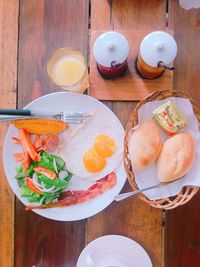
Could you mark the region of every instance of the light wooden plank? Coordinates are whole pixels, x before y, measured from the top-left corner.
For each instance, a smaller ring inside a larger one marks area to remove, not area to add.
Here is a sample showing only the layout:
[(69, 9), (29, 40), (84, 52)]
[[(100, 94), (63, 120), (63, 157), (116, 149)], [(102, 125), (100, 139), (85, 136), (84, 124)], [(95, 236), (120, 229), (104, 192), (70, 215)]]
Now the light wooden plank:
[(104, 30), (112, 29), (112, 23), (111, 25), (112, 15), (112, 0), (91, 0), (91, 29), (94, 30)]
[[(1, 108), (16, 108), (16, 90), (17, 68), (17, 52), (18, 30), (18, 0), (2, 0), (0, 3), (0, 73), (1, 77), (0, 82)], [(3, 143), (7, 128), (7, 124), (2, 124), (0, 131), (0, 149), (1, 153), (0, 158), (0, 184), (1, 182), (0, 191), (0, 266), (5, 267), (10, 267), (14, 266), (14, 195), (9, 186), (3, 171), (2, 154), (3, 147)]]

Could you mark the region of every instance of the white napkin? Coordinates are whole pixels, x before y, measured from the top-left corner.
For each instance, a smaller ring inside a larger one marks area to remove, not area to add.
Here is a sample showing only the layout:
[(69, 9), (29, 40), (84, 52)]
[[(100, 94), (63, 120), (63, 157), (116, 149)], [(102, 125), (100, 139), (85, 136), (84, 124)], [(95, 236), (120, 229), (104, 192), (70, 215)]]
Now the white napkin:
[(180, 6), (186, 10), (188, 10), (192, 8), (199, 8), (200, 6), (200, 0), (179, 0), (179, 2)]
[[(150, 119), (152, 114), (153, 110), (164, 103), (170, 100), (174, 101), (185, 117), (187, 121), (187, 126), (181, 131), (187, 131), (196, 139), (197, 143), (197, 151), (196, 158), (193, 163), (191, 170), (182, 178), (176, 181), (171, 184), (167, 184), (163, 187), (162, 187), (144, 192), (144, 193), (149, 199), (154, 200), (176, 195), (179, 193), (184, 185), (193, 185), (200, 186), (200, 164), (198, 164), (200, 161), (200, 140), (199, 142), (200, 134), (198, 124), (198, 120), (194, 114), (192, 106), (189, 100), (184, 98), (177, 98), (171, 97), (161, 101), (155, 101), (149, 102), (142, 106), (138, 111), (139, 123)], [(135, 172), (136, 181), (139, 187), (139, 188), (143, 188), (160, 183), (157, 178), (156, 167), (157, 167), (155, 162), (153, 165), (142, 171)], [(167, 139), (167, 135), (161, 130), (160, 131), (163, 137), (163, 141)]]

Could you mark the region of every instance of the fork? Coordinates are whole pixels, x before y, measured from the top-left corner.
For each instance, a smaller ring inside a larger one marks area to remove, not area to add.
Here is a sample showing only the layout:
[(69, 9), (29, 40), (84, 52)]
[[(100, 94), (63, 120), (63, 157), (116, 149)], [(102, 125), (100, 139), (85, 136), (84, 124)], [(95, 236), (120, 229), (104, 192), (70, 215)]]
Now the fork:
[(16, 115), (12, 113), (14, 115), (8, 114), (10, 115), (0, 115), (0, 122), (5, 121), (10, 121), (23, 119), (38, 118), (46, 118), (63, 121), (68, 123), (71, 124), (79, 124), (84, 121), (83, 120), (92, 116), (93, 115), (85, 112), (67, 112), (63, 111), (56, 114), (48, 114), (43, 113), (43, 114), (35, 112), (31, 112), (29, 116), (25, 115), (20, 115), (16, 114)]

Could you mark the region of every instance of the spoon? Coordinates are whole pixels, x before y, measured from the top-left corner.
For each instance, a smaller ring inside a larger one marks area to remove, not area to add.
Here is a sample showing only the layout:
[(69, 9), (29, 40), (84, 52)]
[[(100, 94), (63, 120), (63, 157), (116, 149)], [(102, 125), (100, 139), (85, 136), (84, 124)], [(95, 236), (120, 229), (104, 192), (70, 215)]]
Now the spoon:
[(118, 195), (114, 197), (114, 200), (118, 202), (133, 196), (137, 195), (139, 193), (149, 190), (161, 187), (167, 184), (165, 183), (161, 183), (151, 186), (141, 189), (140, 189), (130, 192), (119, 194)]

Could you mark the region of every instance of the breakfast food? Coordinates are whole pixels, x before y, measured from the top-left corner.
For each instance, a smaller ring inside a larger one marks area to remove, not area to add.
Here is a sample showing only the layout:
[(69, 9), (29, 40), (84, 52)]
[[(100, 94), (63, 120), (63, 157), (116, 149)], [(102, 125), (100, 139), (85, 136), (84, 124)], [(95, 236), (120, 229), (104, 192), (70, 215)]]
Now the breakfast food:
[(29, 133), (33, 134), (40, 135), (48, 133), (60, 133), (64, 131), (68, 127), (66, 123), (62, 121), (57, 120), (45, 119), (24, 119), (26, 120), (21, 119), (19, 120), (12, 121), (12, 123), (16, 128), (21, 129), (26, 129)]
[[(100, 109), (95, 112), (81, 124), (69, 128), (69, 131), (64, 132), (61, 139), (57, 132), (64, 130), (63, 124), (57, 121), (53, 121), (44, 119), (43, 124), (41, 119), (33, 119), (14, 121), (13, 124), (18, 127), (18, 136), (12, 137), (14, 143), (19, 145), (20, 150), (13, 154), (18, 164), (17, 173), (15, 177), (19, 187), (21, 197), (28, 199), (30, 203), (35, 202), (35, 204), (27, 206), (27, 210), (39, 208), (64, 207), (81, 203), (92, 199), (110, 189), (116, 184), (116, 174), (113, 172), (122, 160), (124, 131), (122, 127), (120, 129), (118, 120), (111, 114)], [(73, 175), (69, 168), (75, 171), (77, 177), (93, 179), (98, 181), (87, 189), (65, 191)], [(48, 154), (56, 151), (59, 155)], [(31, 133), (37, 133), (34, 137)], [(64, 144), (62, 141), (66, 136)]]
[(85, 167), (89, 172), (94, 173), (98, 172), (103, 170), (106, 165), (106, 158), (110, 157), (115, 153), (116, 149), (116, 144), (113, 138), (107, 135), (103, 134), (96, 136), (92, 148), (91, 148), (85, 152), (85, 154), (83, 156), (83, 162)]
[(196, 143), (194, 139), (189, 133), (185, 132), (181, 132), (169, 138), (164, 142), (163, 147), (158, 159), (157, 166), (157, 173), (158, 179), (162, 182), (169, 182), (175, 180), (184, 176), (191, 168), (193, 161), (195, 157), (196, 145)]
[(90, 186), (87, 190), (73, 190), (62, 192), (56, 202), (52, 202), (44, 206), (45, 205), (38, 205), (40, 206), (32, 205), (28, 205), (26, 208), (27, 211), (30, 210), (37, 208), (38, 209), (42, 209), (58, 207), (65, 207), (78, 204), (83, 203), (89, 200), (93, 199), (102, 194), (108, 190), (113, 188), (115, 186), (117, 179), (116, 174), (113, 172), (98, 180), (94, 185)]
[(142, 170), (147, 167), (151, 165), (157, 158), (161, 150), (162, 146), (162, 138), (161, 136), (158, 128), (152, 121), (148, 120), (140, 124), (138, 128), (135, 129), (130, 133), (128, 143), (128, 148), (131, 162), (132, 168), (133, 171), (137, 171)]
[(168, 101), (154, 110), (152, 115), (152, 119), (169, 135), (171, 135), (175, 133), (180, 129), (186, 126), (186, 120), (181, 112), (173, 101)]
[(66, 139), (59, 150), (59, 155), (64, 159), (69, 170), (77, 176), (80, 177), (92, 180), (96, 180), (102, 178), (116, 169), (122, 160), (123, 146), (124, 132), (123, 128), (119, 127), (119, 121), (110, 113), (103, 111), (105, 110), (98, 109), (92, 117), (86, 122), (84, 127), (78, 128), (78, 130), (75, 130), (75, 134), (71, 134), (69, 138), (66, 137)]
[(40, 145), (40, 136), (35, 136), (33, 143), (30, 134), (24, 129), (18, 129), (19, 137), (14, 136), (13, 141), (21, 146), (24, 152), (18, 152), (14, 154), (16, 161), (20, 164), (17, 168), (17, 174), (15, 177), (20, 189), (20, 193), (21, 197), (25, 197), (31, 202), (37, 202), (44, 206), (56, 200), (67, 186), (72, 177), (72, 173), (67, 170), (65, 163), (62, 158), (56, 155), (49, 154), (43, 151)]

